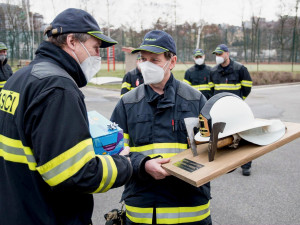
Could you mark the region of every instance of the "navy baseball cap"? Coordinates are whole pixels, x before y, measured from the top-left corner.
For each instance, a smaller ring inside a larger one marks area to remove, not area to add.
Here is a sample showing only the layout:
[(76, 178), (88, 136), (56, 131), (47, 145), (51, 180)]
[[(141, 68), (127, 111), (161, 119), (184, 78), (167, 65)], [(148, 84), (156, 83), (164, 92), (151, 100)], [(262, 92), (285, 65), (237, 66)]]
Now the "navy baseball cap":
[(101, 48), (105, 48), (117, 44), (118, 42), (109, 37), (104, 35), (95, 19), (87, 12), (80, 9), (70, 8), (65, 10), (55, 17), (50, 26), (46, 28), (45, 32), (49, 38), (50, 37), (56, 35), (64, 34), (69, 33), (86, 33), (102, 41)]
[(228, 48), (225, 44), (221, 44), (219, 45), (218, 45), (216, 49), (211, 53), (213, 54), (217, 54), (215, 53), (219, 54), (222, 54), (224, 52), (229, 52)]
[(174, 39), (167, 33), (163, 31), (159, 30), (155, 30), (148, 32), (145, 36), (143, 41), (139, 48), (133, 50), (131, 53), (135, 53), (141, 51), (146, 51), (158, 54), (160, 54), (168, 51), (174, 53), (176, 56), (176, 45)]
[(7, 50), (7, 46), (2, 42), (0, 42), (0, 50)]
[(205, 55), (204, 51), (201, 49), (196, 49), (193, 51), (194, 57), (198, 56), (202, 56)]

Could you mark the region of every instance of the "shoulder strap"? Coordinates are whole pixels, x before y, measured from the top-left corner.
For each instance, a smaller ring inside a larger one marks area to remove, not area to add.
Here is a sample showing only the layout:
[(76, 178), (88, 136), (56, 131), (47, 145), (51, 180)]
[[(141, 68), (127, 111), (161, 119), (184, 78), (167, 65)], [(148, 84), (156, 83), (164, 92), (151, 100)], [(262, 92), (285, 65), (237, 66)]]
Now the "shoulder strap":
[(234, 61), (233, 62), (233, 69), (236, 70), (240, 70), (242, 68), (242, 64), (238, 62)]
[(31, 74), (39, 79), (42, 79), (47, 78), (53, 76), (58, 76), (70, 79), (71, 80), (76, 84), (76, 83), (70, 75), (63, 69), (57, 65), (49, 62), (41, 62), (34, 65), (31, 71)]
[(145, 96), (144, 85), (145, 84), (142, 84), (132, 90), (123, 95), (122, 99), (124, 103), (125, 104), (134, 103), (138, 102)]
[(199, 100), (201, 95), (201, 93), (197, 90), (194, 88), (193, 88), (187, 84), (181, 81), (176, 80), (178, 83), (178, 87), (177, 94), (183, 98), (187, 100)]

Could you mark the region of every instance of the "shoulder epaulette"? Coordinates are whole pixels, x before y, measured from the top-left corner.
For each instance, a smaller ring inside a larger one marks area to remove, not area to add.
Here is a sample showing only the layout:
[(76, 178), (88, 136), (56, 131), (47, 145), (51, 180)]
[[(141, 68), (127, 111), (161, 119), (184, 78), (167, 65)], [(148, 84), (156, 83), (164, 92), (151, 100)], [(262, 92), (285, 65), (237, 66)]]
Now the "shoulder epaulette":
[(132, 90), (128, 92), (122, 96), (122, 101), (123, 99), (124, 104), (136, 103), (140, 101), (145, 95), (144, 86), (144, 84), (142, 84)]

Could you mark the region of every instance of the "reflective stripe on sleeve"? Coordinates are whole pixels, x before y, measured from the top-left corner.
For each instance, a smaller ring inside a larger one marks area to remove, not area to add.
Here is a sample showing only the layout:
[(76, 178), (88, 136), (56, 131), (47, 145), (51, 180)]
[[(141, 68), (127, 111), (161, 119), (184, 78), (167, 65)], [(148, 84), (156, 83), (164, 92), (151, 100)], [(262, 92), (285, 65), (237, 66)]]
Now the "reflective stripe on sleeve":
[(183, 79), (183, 83), (184, 82), (190, 85), (191, 85), (191, 82), (187, 81), (189, 80)]
[(3, 88), (6, 82), (7, 81), (0, 81), (0, 88)]
[(214, 88), (215, 84), (212, 82), (210, 82), (208, 83), (210, 88)]
[(129, 134), (125, 133), (123, 133), (124, 140), (124, 144), (125, 148), (127, 146), (129, 146)]
[(254, 83), (252, 81), (244, 80), (242, 80), (241, 83), (242, 86), (248, 87), (252, 87), (252, 83)]
[(0, 156), (4, 158), (7, 161), (9, 161), (17, 163), (22, 163), (27, 164), (30, 170), (35, 171), (36, 169), (36, 163), (35, 159), (33, 155), (32, 149), (28, 147), (24, 147), (21, 141), (9, 138), (2, 135), (0, 135)]
[(127, 82), (123, 82), (121, 88), (125, 88), (129, 90), (131, 90), (131, 84)]
[(241, 89), (241, 83), (236, 83), (238, 84), (215, 84), (215, 90), (237, 90)]
[(206, 90), (210, 90), (210, 88), (209, 84), (203, 84), (199, 85), (192, 85), (192, 87), (200, 91)]
[(116, 165), (111, 156), (107, 155), (108, 156), (96, 155), (101, 161), (102, 163), (102, 167), (103, 173), (101, 181), (99, 186), (94, 193), (105, 192), (109, 190), (115, 182), (118, 172)]
[(151, 144), (138, 147), (130, 147), (131, 152), (138, 152), (143, 154), (147, 156), (152, 156), (161, 155), (165, 158), (167, 158), (175, 155), (187, 149), (187, 144), (177, 143), (155, 143)]
[(59, 184), (68, 179), (75, 174), (88, 162), (95, 157), (94, 150), (91, 137), (79, 143), (63, 153), (59, 155), (43, 165), (36, 168), (46, 182), (51, 186), (55, 186)]

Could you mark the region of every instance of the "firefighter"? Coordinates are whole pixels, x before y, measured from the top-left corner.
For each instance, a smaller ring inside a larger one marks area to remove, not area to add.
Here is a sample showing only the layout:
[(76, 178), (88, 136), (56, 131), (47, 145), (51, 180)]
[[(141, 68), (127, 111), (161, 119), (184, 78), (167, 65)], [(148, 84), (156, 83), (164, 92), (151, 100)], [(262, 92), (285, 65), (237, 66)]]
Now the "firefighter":
[[(230, 56), (228, 47), (224, 44), (220, 44), (213, 52), (216, 56), (216, 66), (212, 68), (210, 76), (210, 80), (209, 84), (212, 91), (213, 95), (223, 92), (229, 92), (234, 94), (240, 97), (245, 100), (248, 95), (250, 94), (252, 86), (252, 80), (250, 75), (246, 67), (239, 63), (231, 59)], [(251, 173), (251, 166), (252, 162), (251, 161), (242, 166), (242, 174), (245, 176), (249, 176)]]
[(164, 31), (154, 30), (146, 34), (140, 47), (134, 50), (133, 53), (140, 52), (142, 61), (139, 65), (145, 82), (126, 94), (118, 102), (112, 114), (111, 120), (117, 123), (123, 129), (126, 142), (132, 153), (138, 152), (148, 157), (140, 160), (131, 157), (133, 168), (139, 168), (141, 172), (133, 176), (126, 186), (122, 196), (126, 206), (126, 224), (211, 224), (210, 207), (210, 182), (197, 188), (167, 173), (160, 165), (169, 162), (169, 158), (187, 149), (187, 132), (185, 127), (184, 118), (198, 116), (206, 101), (205, 95), (181, 81), (176, 80), (171, 71), (174, 67), (177, 60), (175, 43), (172, 37)]
[(193, 53), (195, 64), (185, 72), (184, 80), (183, 81), (200, 91), (208, 100), (211, 96), (211, 92), (208, 82), (209, 84), (209, 75), (211, 68), (205, 64), (205, 55), (203, 50), (201, 49), (195, 49)]
[(83, 95), (79, 88), (84, 87), (100, 68), (100, 61), (99, 48), (104, 48), (118, 43), (103, 34), (94, 18), (83, 10), (71, 8), (59, 14), (45, 31), (49, 41), (42, 42), (36, 52), (35, 59), (27, 66), (17, 71), (6, 83), (0, 94), (0, 191), (1, 195), (0, 208), (0, 225), (23, 224), (39, 225), (44, 224), (74, 224), (87, 225), (92, 223), (93, 201), (93, 193), (105, 192), (110, 189), (124, 185), (132, 174), (132, 167), (127, 157), (121, 155), (105, 156), (95, 155), (89, 128), (86, 108)]
[(136, 68), (126, 73), (123, 79), (122, 84), (121, 93), (121, 97), (126, 93), (135, 88), (144, 82), (143, 79), (139, 66), (140, 61), (141, 57), (140, 54), (138, 54), (136, 62), (137, 65)]
[(1, 90), (8, 79), (13, 73), (11, 68), (9, 64), (6, 62), (8, 61), (7, 56), (7, 46), (2, 42), (0, 42), (0, 92)]

